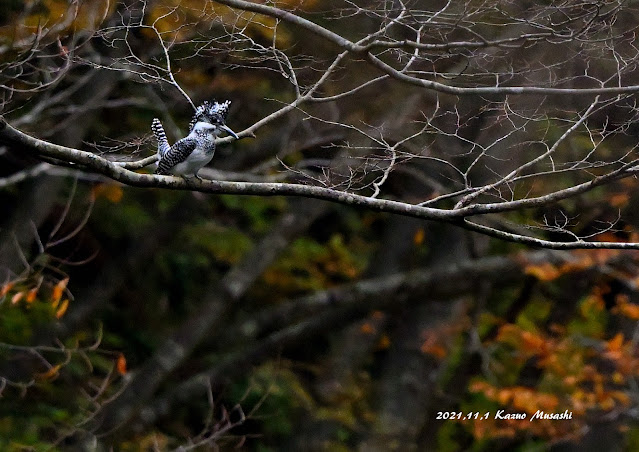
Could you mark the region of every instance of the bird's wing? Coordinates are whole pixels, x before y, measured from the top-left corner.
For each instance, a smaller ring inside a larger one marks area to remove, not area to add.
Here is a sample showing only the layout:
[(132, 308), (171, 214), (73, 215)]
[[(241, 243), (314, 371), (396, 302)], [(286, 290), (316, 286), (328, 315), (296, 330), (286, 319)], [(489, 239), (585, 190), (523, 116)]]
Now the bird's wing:
[(158, 149), (158, 154), (160, 158), (163, 158), (166, 153), (171, 149), (169, 144), (164, 130), (162, 124), (158, 118), (154, 118), (152, 122), (151, 128), (154, 134), (157, 141)]
[(175, 143), (161, 158), (158, 163), (158, 167), (154, 174), (168, 174), (173, 167), (186, 160), (190, 154), (194, 151), (197, 145), (197, 140), (194, 138), (186, 137)]

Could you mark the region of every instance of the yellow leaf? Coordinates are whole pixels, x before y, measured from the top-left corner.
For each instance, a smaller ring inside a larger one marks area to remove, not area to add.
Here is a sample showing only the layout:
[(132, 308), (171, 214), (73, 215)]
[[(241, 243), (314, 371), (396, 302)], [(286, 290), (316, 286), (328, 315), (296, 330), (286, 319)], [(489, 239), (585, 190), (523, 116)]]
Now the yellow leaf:
[(51, 299), (53, 304), (54, 303), (59, 302), (67, 285), (69, 281), (69, 278), (65, 278), (57, 283), (54, 287), (53, 292)]
[(69, 301), (69, 299), (65, 299), (57, 310), (55, 314), (56, 318), (60, 319), (65, 313), (68, 307)]
[(419, 246), (420, 245), (424, 242), (425, 236), (425, 232), (424, 228), (419, 228), (416, 232), (413, 237), (413, 242), (415, 246)]

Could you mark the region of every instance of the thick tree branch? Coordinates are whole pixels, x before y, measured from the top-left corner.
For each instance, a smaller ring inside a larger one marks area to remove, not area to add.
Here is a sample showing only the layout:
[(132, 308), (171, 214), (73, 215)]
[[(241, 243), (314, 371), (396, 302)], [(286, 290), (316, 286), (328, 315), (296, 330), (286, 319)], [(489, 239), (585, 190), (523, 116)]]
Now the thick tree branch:
[[(639, 249), (639, 243), (601, 242), (588, 242), (580, 240), (565, 242), (556, 242), (533, 237), (509, 233), (467, 221), (467, 217), (514, 210), (529, 207), (543, 205), (585, 192), (605, 182), (634, 174), (631, 170), (637, 163), (632, 162), (625, 165), (618, 171), (583, 184), (540, 197), (490, 204), (476, 204), (451, 210), (427, 207), (393, 200), (375, 198), (346, 192), (325, 187), (284, 183), (238, 182), (211, 180), (201, 181), (169, 176), (162, 176), (135, 173), (126, 167), (137, 167), (136, 164), (113, 162), (92, 153), (50, 143), (30, 136), (12, 127), (0, 115), (0, 141), (15, 146), (42, 158), (51, 159), (102, 174), (112, 179), (131, 186), (151, 188), (155, 187), (176, 190), (187, 190), (215, 194), (229, 194), (267, 196), (289, 196), (315, 198), (332, 202), (427, 220), (448, 222), (464, 228), (508, 241), (547, 248), (560, 249), (612, 248), (621, 249)], [(153, 160), (149, 157), (142, 162)]]

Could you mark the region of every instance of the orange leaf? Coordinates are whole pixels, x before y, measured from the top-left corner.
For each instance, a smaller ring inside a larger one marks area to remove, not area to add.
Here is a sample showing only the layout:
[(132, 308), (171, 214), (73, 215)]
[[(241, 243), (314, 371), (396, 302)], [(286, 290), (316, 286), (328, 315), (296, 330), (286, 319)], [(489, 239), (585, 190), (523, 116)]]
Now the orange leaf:
[(436, 357), (434, 358), (443, 359), (447, 355), (447, 351), (438, 341), (435, 335), (429, 334), (426, 338), (420, 348), (421, 352)]
[(413, 242), (415, 246), (419, 246), (420, 245), (424, 242), (425, 236), (425, 232), (424, 228), (419, 228), (415, 233), (413, 237)]
[(629, 202), (630, 198), (630, 196), (626, 193), (616, 193), (618, 194), (613, 194), (609, 199), (609, 203), (614, 207), (620, 207), (624, 206)]
[(630, 400), (629, 396), (625, 393), (621, 391), (612, 391), (611, 396), (616, 399), (621, 403), (625, 405), (629, 405), (630, 404)]
[(389, 348), (391, 343), (390, 339), (387, 334), (382, 334), (378, 341), (377, 348), (379, 350), (384, 350)]
[(623, 343), (624, 337), (623, 333), (619, 333), (613, 338), (607, 342), (607, 347), (609, 351), (618, 351), (620, 350)]
[(539, 265), (530, 265), (526, 266), (524, 270), (525, 274), (534, 276), (541, 281), (550, 281), (555, 279), (562, 275), (560, 270), (555, 266), (547, 262), (545, 262)]
[(620, 293), (615, 296), (615, 302), (618, 304), (626, 304), (630, 302), (630, 299), (628, 295), (626, 294)]
[(368, 322), (364, 322), (360, 327), (360, 332), (364, 334), (374, 334), (376, 331), (375, 327)]
[(372, 312), (371, 317), (376, 320), (380, 320), (384, 319), (385, 315), (383, 311), (377, 310), (376, 310)]
[(125, 356), (121, 353), (120, 353), (117, 359), (116, 366), (117, 372), (121, 375), (125, 375), (127, 372), (127, 364)]
[(0, 291), (0, 297), (3, 297), (10, 291), (14, 284), (13, 282), (9, 282), (4, 285)]
[(619, 310), (621, 314), (633, 320), (639, 320), (639, 305), (633, 304), (628, 304), (620, 306)]
[(57, 283), (54, 287), (52, 297), (51, 296), (52, 303), (59, 302), (62, 296), (64, 291), (66, 288), (69, 281), (69, 278), (65, 278)]
[(497, 402), (504, 406), (509, 404), (513, 396), (513, 392), (507, 389), (502, 389), (497, 392), (496, 397)]
[(38, 290), (38, 288), (34, 288), (30, 290), (29, 291), (26, 298), (26, 302), (28, 303), (32, 303), (36, 298)]
[(536, 353), (542, 352), (546, 343), (544, 339), (540, 336), (535, 334), (528, 331), (522, 331), (521, 335), (522, 341), (523, 339), (522, 345), (524, 349), (529, 352)]
[(616, 300), (617, 306), (611, 311), (614, 313), (618, 313), (629, 318), (633, 320), (639, 320), (639, 305), (629, 302), (629, 297), (624, 294), (620, 294), (616, 296)]
[(563, 378), (563, 382), (568, 385), (573, 386), (578, 382), (578, 378), (577, 377), (573, 375), (570, 375)]
[(447, 353), (446, 349), (442, 346), (438, 344), (428, 344), (430, 345), (422, 344), (421, 350), (424, 354), (428, 354), (435, 357), (435, 358), (442, 359), (446, 357)]
[(69, 303), (69, 299), (65, 299), (57, 310), (55, 314), (56, 318), (60, 319), (65, 313), (68, 307)]
[(57, 376), (62, 364), (57, 364), (45, 372), (43, 373), (39, 373), (35, 374), (36, 378), (42, 380), (49, 380), (56, 377)]
[(93, 188), (93, 195), (97, 198), (102, 196), (114, 203), (120, 202), (123, 196), (123, 192), (122, 188), (118, 185), (109, 183), (105, 184), (99, 184)]

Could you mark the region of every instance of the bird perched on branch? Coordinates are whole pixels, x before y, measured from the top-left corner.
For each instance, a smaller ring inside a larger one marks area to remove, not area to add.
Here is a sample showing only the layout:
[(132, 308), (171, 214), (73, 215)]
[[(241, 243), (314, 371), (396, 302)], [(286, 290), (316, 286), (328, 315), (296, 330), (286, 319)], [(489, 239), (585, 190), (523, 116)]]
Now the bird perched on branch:
[(162, 124), (156, 117), (153, 121), (152, 130), (157, 140), (159, 161), (155, 174), (162, 175), (171, 174), (185, 176), (194, 176), (201, 180), (197, 174), (199, 170), (210, 162), (213, 157), (216, 148), (215, 139), (221, 132), (225, 131), (238, 140), (238, 136), (225, 123), (230, 105), (230, 100), (221, 103), (206, 101), (197, 108), (189, 126), (189, 135), (176, 142), (173, 146), (169, 146)]

